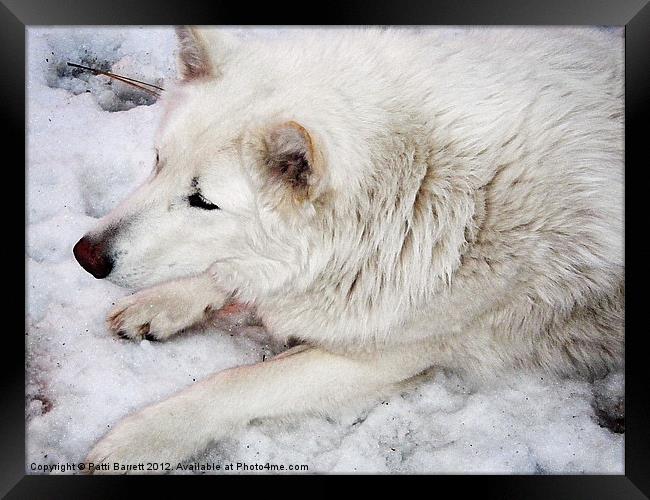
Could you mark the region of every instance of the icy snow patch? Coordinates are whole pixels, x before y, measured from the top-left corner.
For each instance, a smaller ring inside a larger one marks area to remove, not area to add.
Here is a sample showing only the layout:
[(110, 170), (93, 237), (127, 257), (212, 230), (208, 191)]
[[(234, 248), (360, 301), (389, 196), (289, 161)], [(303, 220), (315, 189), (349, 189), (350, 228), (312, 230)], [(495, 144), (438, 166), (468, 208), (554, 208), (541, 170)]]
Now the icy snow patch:
[(170, 56), (176, 40), (168, 28), (152, 28), (143, 30), (125, 30), (117, 28), (109, 29), (99, 29), (91, 27), (83, 28), (60, 28), (41, 31), (43, 39), (38, 41), (38, 48), (29, 52), (42, 67), (44, 81), (50, 88), (62, 88), (76, 95), (86, 92), (92, 94), (101, 108), (107, 111), (124, 111), (140, 105), (151, 105), (156, 101), (156, 97), (119, 81), (75, 67), (69, 66), (69, 62), (103, 71), (107, 71), (132, 78), (164, 88), (164, 80), (175, 72), (175, 61)]

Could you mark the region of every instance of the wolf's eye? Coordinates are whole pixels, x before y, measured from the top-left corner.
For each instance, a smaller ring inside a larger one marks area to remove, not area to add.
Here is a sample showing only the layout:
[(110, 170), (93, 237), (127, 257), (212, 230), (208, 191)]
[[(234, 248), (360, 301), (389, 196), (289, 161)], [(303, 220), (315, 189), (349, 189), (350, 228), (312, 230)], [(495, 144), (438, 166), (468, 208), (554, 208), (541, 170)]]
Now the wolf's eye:
[(155, 158), (154, 169), (154, 173), (157, 174), (160, 172), (161, 168), (159, 152), (156, 148), (155, 153)]
[(200, 208), (206, 210), (212, 210), (219, 209), (219, 207), (204, 198), (201, 194), (197, 192), (189, 196), (188, 199), (190, 206)]

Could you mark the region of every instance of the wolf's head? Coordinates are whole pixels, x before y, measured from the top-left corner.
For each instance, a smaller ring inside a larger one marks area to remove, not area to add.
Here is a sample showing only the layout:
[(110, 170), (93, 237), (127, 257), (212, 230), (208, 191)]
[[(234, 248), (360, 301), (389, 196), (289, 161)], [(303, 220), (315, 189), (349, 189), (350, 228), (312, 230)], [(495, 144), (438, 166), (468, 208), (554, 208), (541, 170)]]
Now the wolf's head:
[[(315, 286), (321, 295), (348, 303), (354, 298), (365, 311), (383, 293), (389, 302), (389, 287), (409, 284), (419, 294), (412, 269), (426, 269), (443, 278), (458, 264), (472, 204), (458, 161), (437, 162), (435, 176), (430, 168), (436, 154), (441, 158), (456, 146), (441, 139), (434, 150), (432, 143), (433, 122), (424, 110), (425, 101), (438, 95), (422, 83), (422, 70), (410, 59), (423, 52), (427, 42), (395, 30), (291, 30), (286, 36), (242, 39), (222, 30), (179, 28), (181, 84), (165, 93), (166, 109), (155, 143), (155, 166), (149, 180), (78, 242), (73, 251), (80, 264), (95, 277), (108, 279), (123, 286), (138, 287), (209, 271), (221, 285), (249, 301), (271, 291), (278, 297), (303, 294)], [(422, 272), (419, 280), (431, 282), (431, 276)]]
[(179, 27), (181, 84), (166, 96), (166, 112), (157, 135), (153, 171), (146, 183), (103, 219), (74, 246), (74, 254), (79, 263), (96, 278), (105, 278), (122, 286), (139, 287), (206, 271), (215, 266), (221, 280), (230, 280), (233, 287), (270, 280), (265, 286), (279, 285), (307, 263), (309, 220), (324, 201), (331, 183), (326, 167), (326, 144), (318, 131), (319, 123), (306, 112), (310, 108), (309, 95), (296, 80), (291, 68), (279, 68), (257, 61), (258, 54), (237, 45), (240, 41), (228, 32)]

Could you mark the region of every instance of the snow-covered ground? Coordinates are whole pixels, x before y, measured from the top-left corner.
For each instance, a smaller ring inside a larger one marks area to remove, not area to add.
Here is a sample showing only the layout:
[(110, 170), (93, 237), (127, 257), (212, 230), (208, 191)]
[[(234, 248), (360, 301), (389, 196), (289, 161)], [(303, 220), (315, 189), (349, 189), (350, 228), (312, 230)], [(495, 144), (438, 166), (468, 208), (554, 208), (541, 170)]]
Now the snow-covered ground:
[[(91, 277), (74, 261), (71, 249), (80, 236), (149, 174), (153, 162), (152, 139), (161, 108), (154, 98), (103, 77), (79, 72), (65, 65), (67, 61), (99, 67), (162, 86), (175, 76), (175, 38), (170, 28), (30, 28), (28, 32), (28, 115), (27, 337), (27, 473), (38, 473), (32, 465), (81, 462), (95, 440), (133, 410), (163, 398), (213, 372), (239, 364), (255, 362), (271, 354), (260, 327), (248, 325), (242, 318), (220, 318), (205, 332), (191, 332), (166, 343), (120, 341), (107, 333), (103, 319), (114, 300), (130, 292)], [(553, 381), (534, 375), (523, 375), (493, 385), (470, 388), (451, 373), (437, 373), (403, 394), (398, 394), (362, 414), (343, 416), (337, 420), (312, 417), (288, 423), (261, 422), (215, 445), (196, 461), (213, 463), (306, 464), (312, 472), (552, 473), (623, 473), (624, 434), (612, 432), (623, 389), (623, 374), (614, 374), (595, 384), (575, 381)], [(461, 36), (458, 29), (449, 31), (450, 36)]]

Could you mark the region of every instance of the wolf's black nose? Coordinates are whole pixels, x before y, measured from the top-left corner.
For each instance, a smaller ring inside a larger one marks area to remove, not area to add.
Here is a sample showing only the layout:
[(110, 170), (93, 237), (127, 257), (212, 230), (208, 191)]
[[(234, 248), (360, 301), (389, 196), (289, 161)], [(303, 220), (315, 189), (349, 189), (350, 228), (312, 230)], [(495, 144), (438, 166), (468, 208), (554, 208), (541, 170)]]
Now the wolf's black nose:
[(113, 267), (113, 260), (106, 254), (104, 244), (100, 242), (98, 243), (93, 242), (88, 236), (84, 236), (76, 243), (73, 249), (73, 253), (76, 259), (84, 269), (98, 279), (102, 279), (109, 275)]

